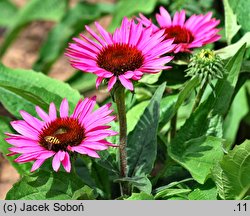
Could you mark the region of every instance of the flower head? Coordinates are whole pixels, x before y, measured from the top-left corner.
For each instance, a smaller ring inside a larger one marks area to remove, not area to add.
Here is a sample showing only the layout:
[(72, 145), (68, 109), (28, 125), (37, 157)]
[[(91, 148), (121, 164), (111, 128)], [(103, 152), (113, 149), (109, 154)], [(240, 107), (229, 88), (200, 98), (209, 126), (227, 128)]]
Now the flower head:
[(186, 76), (197, 76), (203, 81), (208, 81), (210, 84), (212, 79), (219, 79), (223, 78), (223, 77), (226, 72), (222, 59), (217, 55), (216, 55), (214, 51), (207, 49), (202, 49), (202, 50), (193, 55), (193, 56), (190, 60), (190, 62), (186, 71)]
[(221, 22), (212, 17), (212, 13), (210, 12), (205, 15), (202, 14), (198, 15), (193, 15), (188, 19), (186, 21), (186, 16), (184, 10), (175, 13), (172, 20), (171, 17), (167, 10), (163, 7), (160, 7), (160, 14), (156, 14), (156, 19), (159, 25), (159, 28), (155, 25), (147, 18), (141, 14), (138, 20), (144, 24), (144, 26), (151, 26), (154, 32), (158, 32), (160, 30), (165, 30), (165, 38), (167, 39), (174, 38), (174, 44), (176, 44), (174, 51), (174, 53), (183, 52), (191, 52), (192, 48), (200, 47), (206, 44), (215, 42), (221, 38), (221, 36), (217, 34), (220, 30), (215, 27)]
[(85, 98), (84, 100), (80, 100), (76, 106), (72, 115), (68, 114), (69, 107), (67, 99), (63, 99), (60, 108), (60, 117), (57, 117), (57, 111), (54, 103), (51, 103), (49, 109), (49, 114), (43, 111), (40, 107), (36, 106), (36, 111), (41, 120), (24, 111), (19, 111), (24, 120), (11, 121), (11, 126), (20, 134), (15, 134), (5, 133), (9, 136), (5, 140), (14, 147), (9, 148), (10, 153), (9, 156), (18, 154), (22, 154), (14, 161), (19, 163), (23, 163), (35, 160), (31, 170), (34, 171), (40, 167), (48, 158), (53, 157), (52, 166), (55, 171), (59, 170), (61, 163), (67, 172), (70, 172), (71, 168), (70, 156), (75, 152), (81, 154), (85, 154), (91, 157), (98, 158), (97, 150), (104, 150), (113, 145), (105, 140), (106, 137), (116, 135), (117, 132), (109, 130), (110, 126), (104, 125), (114, 120), (115, 116), (110, 116), (113, 110), (109, 110), (111, 104), (105, 105), (93, 112), (93, 109), (96, 103), (95, 101), (95, 97), (92, 98)]
[(131, 80), (140, 80), (144, 73), (156, 73), (164, 69), (171, 68), (168, 66), (163, 66), (170, 61), (174, 57), (168, 56), (160, 57), (163, 55), (173, 50), (174, 46), (172, 45), (173, 39), (164, 40), (164, 30), (160, 31), (153, 35), (152, 34), (152, 28), (144, 28), (141, 23), (136, 24), (133, 20), (130, 21), (125, 17), (122, 22), (121, 27), (116, 29), (113, 34), (108, 33), (105, 29), (96, 22), (95, 24), (101, 36), (99, 36), (86, 25), (86, 29), (96, 41), (91, 40), (85, 36), (81, 34), (82, 39), (74, 38), (72, 39), (76, 42), (70, 44), (66, 54), (70, 59), (72, 66), (80, 70), (96, 74), (98, 77), (96, 83), (96, 87), (98, 87), (104, 79), (108, 79), (108, 90), (110, 91), (116, 82), (119, 82), (126, 88), (133, 91), (133, 84)]

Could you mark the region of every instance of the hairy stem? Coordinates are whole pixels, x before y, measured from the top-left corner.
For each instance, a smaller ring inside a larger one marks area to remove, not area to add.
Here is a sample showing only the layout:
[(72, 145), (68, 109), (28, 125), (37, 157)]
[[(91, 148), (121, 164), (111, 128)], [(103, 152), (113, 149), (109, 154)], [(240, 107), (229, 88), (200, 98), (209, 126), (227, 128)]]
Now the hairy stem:
[[(123, 86), (119, 85), (118, 85), (114, 93), (114, 97), (117, 107), (119, 123), (119, 136), (120, 134), (119, 140), (120, 144), (119, 145), (120, 167), (120, 171), (121, 177), (127, 177), (127, 153), (126, 149), (127, 139), (127, 127), (126, 116), (125, 97), (125, 89)], [(125, 194), (128, 193), (127, 185), (126, 184), (122, 184), (121, 192)]]
[(194, 112), (199, 105), (203, 95), (208, 83), (207, 80), (207, 78), (201, 87), (195, 99), (195, 102), (192, 109), (192, 112)]

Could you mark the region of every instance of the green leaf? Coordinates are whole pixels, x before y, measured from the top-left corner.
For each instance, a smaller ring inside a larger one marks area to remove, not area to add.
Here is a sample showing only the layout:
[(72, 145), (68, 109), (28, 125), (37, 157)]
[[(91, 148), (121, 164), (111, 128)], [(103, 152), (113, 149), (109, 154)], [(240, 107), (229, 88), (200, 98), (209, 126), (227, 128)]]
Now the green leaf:
[(91, 73), (84, 73), (81, 71), (79, 71), (75, 73), (70, 79), (66, 81), (71, 87), (83, 93), (90, 90), (95, 89), (96, 83), (96, 75)]
[(28, 176), (24, 176), (20, 181), (16, 183), (13, 187), (7, 194), (6, 199), (9, 200), (70, 200), (74, 198), (78, 198), (86, 194), (86, 192), (89, 193), (87, 187), (84, 187), (84, 183), (81, 180), (76, 174), (72, 173), (58, 172), (59, 173), (54, 172), (40, 171)]
[(241, 27), (241, 26), (237, 24), (237, 18), (232, 9), (228, 1), (229, 0), (224, 0), (223, 2), (224, 6), (225, 18), (225, 31), (228, 45), (229, 44), (231, 44), (231, 41), (233, 37), (234, 37)]
[(237, 16), (238, 23), (241, 25), (243, 31), (245, 32), (249, 32), (250, 30), (250, 26), (249, 22), (250, 18), (250, 1), (248, 0), (236, 0), (238, 1), (233, 0), (229, 0), (229, 3), (234, 12)]
[(142, 79), (141, 79), (137, 82), (148, 84), (148, 85), (156, 83), (161, 75), (162, 72), (158, 72), (160, 73), (152, 74), (147, 74), (143, 75)]
[[(169, 154), (175, 161), (179, 163), (188, 170), (196, 181), (202, 184), (205, 182), (210, 173), (210, 169), (213, 167), (216, 160), (220, 160), (223, 152), (220, 137), (222, 137), (222, 119), (228, 111), (237, 81), (245, 49), (244, 45), (228, 63), (226, 66), (228, 73), (226, 77), (218, 81), (215, 87), (214, 93), (212, 92), (209, 96), (189, 118), (182, 127), (181, 127), (176, 136), (170, 144), (168, 150)], [(214, 136), (212, 137), (206, 137), (207, 136)]]
[(144, 101), (136, 105), (129, 110), (126, 115), (127, 119), (127, 131), (128, 135), (132, 130), (133, 132), (133, 130), (140, 119), (141, 115), (145, 112), (144, 111), (148, 105), (150, 101), (148, 100), (146, 101)]
[(47, 111), (50, 102), (55, 102), (56, 106), (60, 104), (63, 98), (67, 98), (69, 102), (71, 110), (72, 111), (81, 96), (76, 90), (72, 89), (69, 85), (57, 80), (48, 77), (40, 73), (29, 70), (15, 69), (10, 69), (0, 64), (0, 101), (8, 111), (16, 117), (20, 117), (19, 111), (24, 110), (32, 114), (32, 115), (36, 115), (35, 110), (35, 104)]
[[(230, 145), (229, 146), (234, 143), (239, 127), (241, 121), (244, 117), (249, 111), (247, 100), (246, 88), (241, 88), (233, 101), (233, 102), (230, 109), (228, 114), (225, 120), (223, 134), (224, 134), (223, 138), (224, 137)], [(240, 109), (240, 113), (239, 111)]]
[(150, 194), (148, 194), (144, 192), (139, 192), (141, 193), (132, 193), (132, 195), (125, 200), (154, 200), (154, 197)]
[(204, 184), (210, 173), (212, 168), (216, 163), (219, 160), (223, 157), (222, 140), (219, 138), (208, 136), (204, 136), (202, 137), (196, 138), (181, 142), (178, 144), (179, 139), (174, 141), (171, 145), (171, 150), (169, 151), (169, 155), (189, 171), (194, 179), (201, 184)]
[(133, 176), (138, 175), (141, 173), (149, 174), (153, 167), (156, 158), (157, 142), (157, 133), (158, 123), (160, 115), (160, 102), (167, 83), (163, 83), (156, 91), (150, 102), (140, 119), (135, 128), (128, 136), (127, 153), (128, 151), (128, 172), (129, 176)]
[(235, 200), (243, 199), (247, 194), (247, 192), (249, 196), (250, 184), (250, 141), (248, 140), (241, 145), (237, 146), (226, 155), (224, 156), (222, 161), (214, 168), (213, 172), (213, 176), (219, 192), (220, 197), (223, 199), (237, 199)]
[(85, 2), (79, 2), (76, 6), (68, 11), (62, 19), (60, 23), (53, 28), (50, 32), (47, 39), (42, 46), (39, 56), (33, 67), (36, 71), (43, 71), (44, 73), (48, 72), (53, 63), (55, 62), (64, 51), (72, 37), (75, 36), (84, 30), (84, 25), (89, 24), (98, 19), (102, 16), (113, 11), (113, 5), (109, 4), (92, 4)]
[(67, 8), (67, 0), (31, 0), (33, 1), (28, 1), (28, 2), (24, 7), (19, 10), (17, 15), (15, 16), (15, 20), (10, 24), (12, 24), (8, 30), (5, 36), (5, 40), (0, 48), (0, 57), (2, 57), (12, 42), (17, 36), (21, 29), (26, 25), (32, 21), (41, 20), (55, 21), (59, 21), (65, 12)]
[(188, 194), (191, 190), (192, 189), (185, 189), (179, 188), (181, 189), (175, 188), (171, 188), (169, 189), (165, 189), (155, 195), (155, 199), (166, 198), (167, 198), (178, 195)]
[(134, 187), (138, 189), (142, 192), (144, 192), (150, 194), (152, 190), (152, 186), (151, 182), (147, 177), (145, 174), (141, 174), (133, 177), (127, 177), (116, 179), (115, 178), (114, 182), (125, 182), (129, 183), (132, 187), (133, 189)]
[[(3, 153), (4, 156), (9, 153), (8, 147), (9, 148), (12, 146), (6, 142), (5, 139), (7, 136), (3, 134), (7, 132), (12, 133), (14, 133), (13, 132), (9, 123), (12, 120), (7, 117), (4, 117), (0, 116), (0, 152)], [(21, 164), (14, 162), (14, 159), (18, 157), (16, 156), (11, 156), (7, 157), (6, 155), (6, 158), (10, 163), (18, 172), (21, 175), (25, 174), (29, 174), (30, 172), (31, 167), (31, 163), (27, 163)]]
[(205, 185), (200, 185), (190, 193), (188, 195), (188, 199), (191, 200), (217, 200), (217, 189), (215, 184), (210, 178), (210, 181), (207, 181)]
[(219, 55), (222, 59), (227, 59), (235, 55), (236, 53), (240, 48), (241, 47), (246, 43), (246, 48), (250, 47), (250, 32), (249, 32), (245, 34), (240, 40), (235, 43), (220, 49), (215, 51), (215, 53)]
[(86, 185), (84, 187), (79, 189), (74, 192), (72, 199), (75, 200), (93, 200), (97, 197), (96, 196), (94, 192), (94, 189), (91, 188)]
[[(194, 78), (190, 80), (185, 83), (183, 88), (178, 95), (178, 97), (176, 101), (176, 96), (173, 96), (169, 98), (170, 100), (170, 102), (168, 102), (168, 106), (164, 104), (163, 109), (161, 109), (161, 115), (159, 127), (161, 129), (176, 113), (185, 100), (190, 96), (190, 94), (195, 87), (197, 87), (199, 83), (199, 81), (198, 77), (194, 77)], [(175, 104), (172, 103), (176, 102), (175, 103)]]
[(0, 26), (6, 27), (10, 26), (13, 21), (14, 20), (18, 10), (17, 8), (11, 1), (7, 0), (0, 0), (0, 6), (1, 10), (0, 17)]
[(151, 13), (154, 9), (156, 5), (157, 1), (158, 0), (146, 0), (148, 1), (140, 0), (129, 0), (131, 1), (124, 0), (120, 0), (117, 4), (117, 5), (114, 12), (112, 22), (109, 28), (112, 32), (117, 26), (119, 26), (124, 16), (129, 17), (130, 17), (135, 14), (141, 12), (139, 13), (147, 14)]
[(250, 200), (250, 196), (246, 196), (243, 200)]

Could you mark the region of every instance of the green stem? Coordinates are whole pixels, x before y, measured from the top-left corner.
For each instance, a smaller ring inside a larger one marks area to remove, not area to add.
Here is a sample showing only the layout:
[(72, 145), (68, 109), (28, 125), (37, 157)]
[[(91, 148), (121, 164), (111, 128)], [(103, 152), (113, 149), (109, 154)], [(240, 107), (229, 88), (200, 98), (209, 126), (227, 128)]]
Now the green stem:
[[(121, 177), (127, 177), (127, 153), (126, 149), (127, 139), (127, 127), (126, 116), (125, 97), (125, 88), (121, 85), (119, 84), (115, 90), (114, 94), (114, 98), (117, 106), (118, 117), (119, 123), (119, 136), (120, 134), (119, 140), (120, 144), (119, 145), (120, 167), (120, 171)], [(124, 182), (124, 184), (122, 184), (121, 193), (127, 194), (128, 192), (127, 186)]]
[(171, 120), (170, 125), (170, 140), (172, 140), (175, 136), (176, 132), (177, 118), (177, 111), (176, 113)]
[(192, 112), (194, 112), (199, 105), (201, 100), (206, 88), (208, 83), (207, 78), (204, 83), (201, 87), (196, 97), (194, 105), (193, 104)]

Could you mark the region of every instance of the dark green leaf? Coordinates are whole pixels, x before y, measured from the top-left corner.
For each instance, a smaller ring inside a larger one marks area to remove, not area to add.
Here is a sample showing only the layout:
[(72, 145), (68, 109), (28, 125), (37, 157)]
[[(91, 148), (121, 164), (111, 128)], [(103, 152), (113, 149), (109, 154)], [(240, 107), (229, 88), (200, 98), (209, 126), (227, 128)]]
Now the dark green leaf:
[(237, 146), (226, 155), (224, 157), (222, 161), (217, 165), (213, 171), (213, 176), (219, 192), (220, 197), (223, 199), (242, 199), (246, 196), (250, 189), (250, 174), (249, 176), (250, 170), (250, 141), (248, 140), (241, 145)]
[(89, 192), (88, 188), (84, 187), (84, 184), (78, 176), (73, 173), (57, 172), (59, 173), (53, 172), (40, 171), (28, 176), (24, 176), (20, 181), (16, 183), (13, 187), (8, 193), (6, 197), (7, 200), (69, 200), (83, 196), (90, 193)]
[(149, 174), (153, 167), (156, 158), (157, 140), (157, 132), (158, 124), (160, 113), (160, 103), (163, 93), (165, 89), (166, 83), (163, 83), (156, 91), (150, 102), (140, 119), (135, 128), (128, 136), (127, 153), (128, 151), (128, 172), (129, 176), (133, 176), (138, 175), (141, 173)]
[(103, 4), (92, 4), (85, 2), (79, 2), (74, 8), (70, 9), (68, 13), (64, 16), (62, 20), (59, 24), (55, 26), (49, 34), (47, 39), (41, 48), (39, 56), (36, 62), (33, 67), (36, 71), (43, 71), (44, 73), (48, 72), (51, 66), (59, 57), (64, 51), (72, 37), (77, 35), (79, 33), (84, 30), (84, 26), (91, 23), (99, 18), (104, 15), (111, 12), (113, 9), (113, 5)]
[(62, 81), (55, 80), (44, 75), (30, 70), (10, 69), (0, 64), (0, 101), (8, 111), (16, 117), (20, 117), (19, 110), (25, 110), (35, 116), (35, 104), (40, 106), (47, 111), (50, 102), (55, 102), (56, 106), (60, 104), (63, 98), (67, 98), (69, 102), (71, 110), (72, 111), (74, 107), (80, 98), (80, 94), (76, 90), (72, 89), (69, 85), (61, 82)]
[[(9, 123), (10, 121), (10, 119), (6, 117), (0, 117), (0, 152), (3, 153), (4, 156), (9, 153), (8, 148), (12, 147), (11, 146), (11, 145), (7, 143), (4, 139), (7, 137), (4, 133), (9, 132), (9, 133), (13, 133)], [(6, 158), (10, 163), (18, 172), (21, 175), (30, 173), (31, 165), (30, 163), (21, 164), (14, 162), (14, 159), (18, 156), (11, 156), (7, 157), (6, 155)]]

